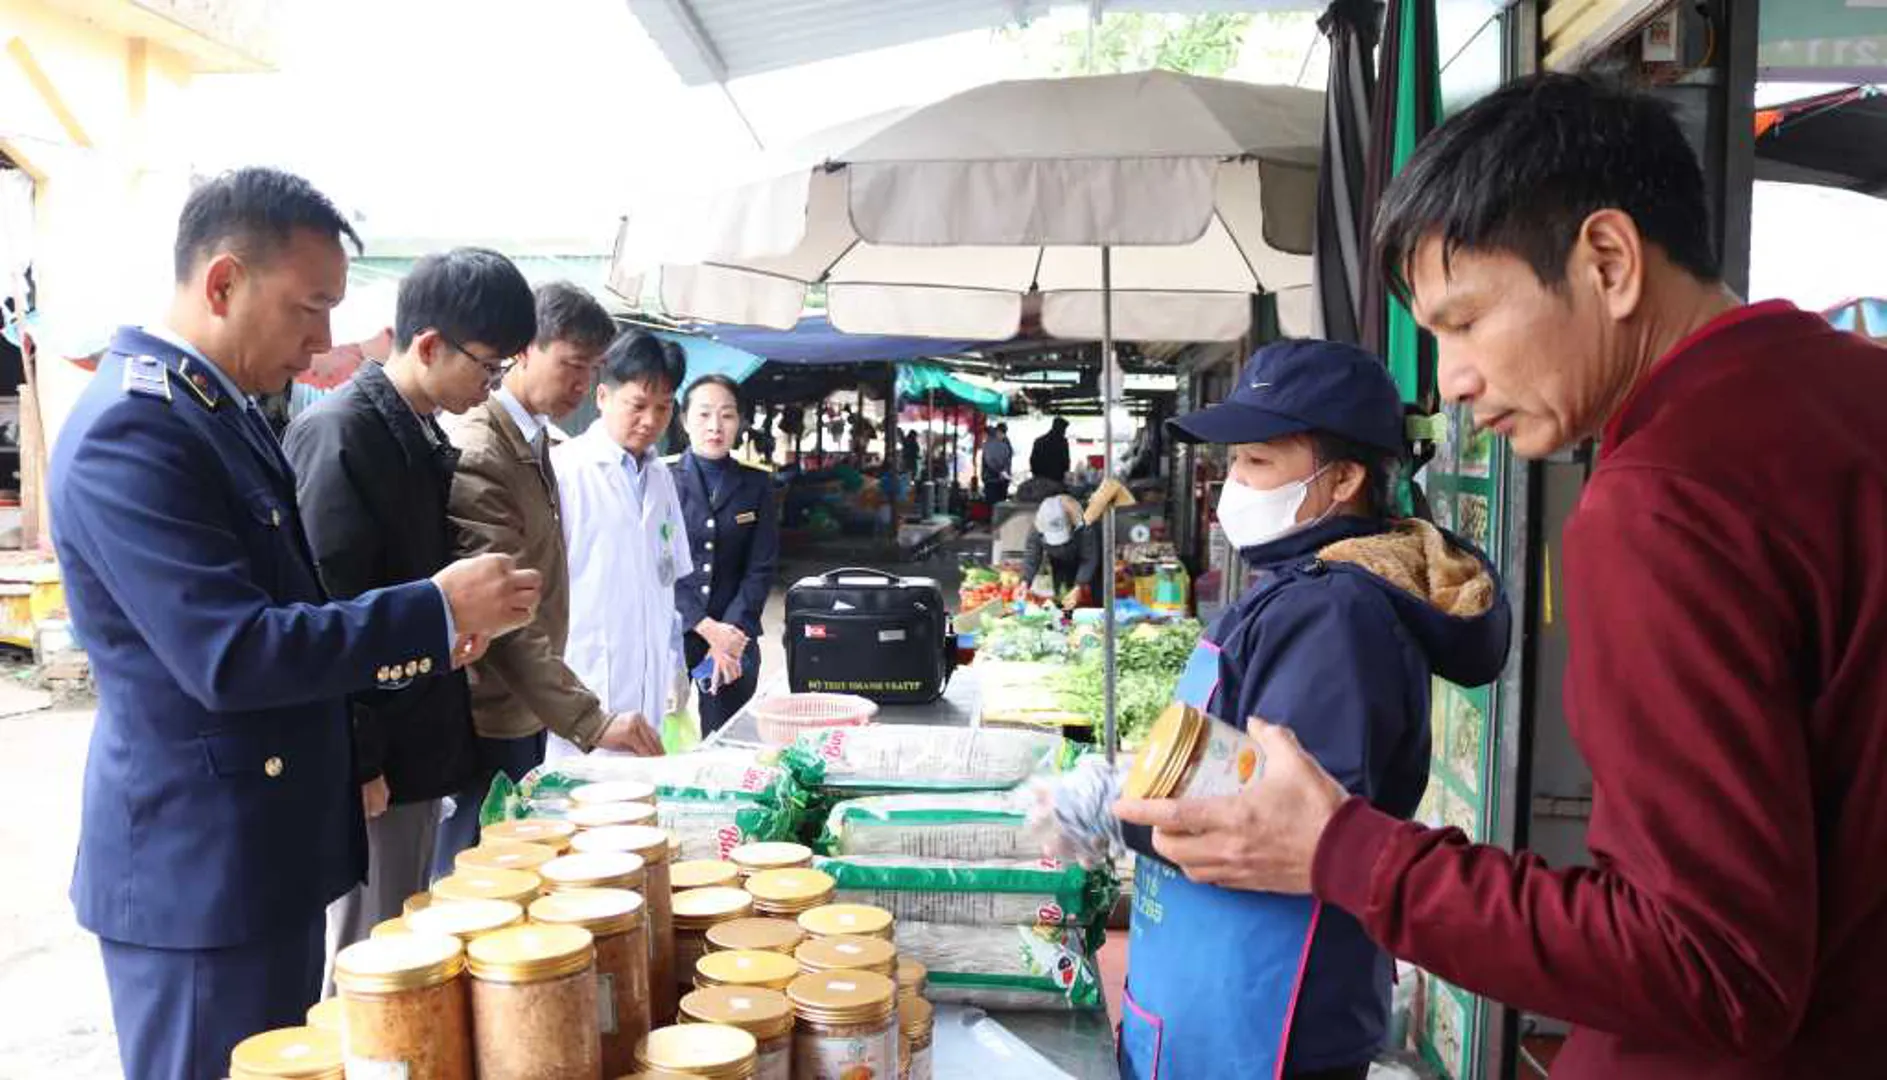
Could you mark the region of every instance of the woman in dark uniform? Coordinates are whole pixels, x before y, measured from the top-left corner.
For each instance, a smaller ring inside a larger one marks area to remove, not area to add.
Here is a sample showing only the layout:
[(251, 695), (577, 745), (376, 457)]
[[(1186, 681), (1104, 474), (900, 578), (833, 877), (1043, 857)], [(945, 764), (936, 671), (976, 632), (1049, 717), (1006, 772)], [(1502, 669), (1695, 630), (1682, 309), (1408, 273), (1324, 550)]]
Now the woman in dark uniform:
[(734, 461), (730, 455), (742, 424), (737, 385), (723, 375), (706, 375), (695, 381), (683, 396), (683, 423), (690, 445), (674, 470), (695, 571), (675, 582), (676, 605), (683, 625), (685, 659), (691, 673), (700, 671), (706, 661), (710, 670), (695, 680), (702, 688), (699, 709), (704, 736), (718, 730), (751, 699), (758, 682), (760, 619), (772, 587), (778, 552), (778, 520), (770, 474)]

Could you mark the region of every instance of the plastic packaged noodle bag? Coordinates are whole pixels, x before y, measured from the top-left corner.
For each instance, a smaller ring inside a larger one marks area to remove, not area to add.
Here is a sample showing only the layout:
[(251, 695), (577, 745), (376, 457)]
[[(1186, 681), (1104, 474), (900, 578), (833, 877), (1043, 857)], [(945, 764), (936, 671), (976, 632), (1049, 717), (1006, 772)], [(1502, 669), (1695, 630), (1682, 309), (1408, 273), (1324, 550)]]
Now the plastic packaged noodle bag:
[(898, 856), (859, 856), (817, 860), (816, 867), (835, 878), (840, 902), (871, 904), (892, 912), (898, 923), (913, 922), (979, 926), (1039, 924), (1102, 927), (1119, 891), (1109, 868), (1091, 870), (1050, 860), (966, 862)]
[(1027, 823), (1022, 831), (1031, 851), (1049, 858), (1069, 861), (1085, 867), (1111, 867), (1126, 851), (1119, 820), (1111, 808), (1120, 797), (1127, 764), (1111, 765), (1099, 754), (1089, 754), (1076, 761), (1072, 767), (1054, 776), (1039, 776), (1030, 783), (1026, 803)]
[(801, 734), (785, 756), (799, 768), (820, 770), (822, 778), (814, 782), (827, 789), (882, 792), (1008, 790), (1020, 784), (1045, 763), (1055, 761), (1063, 752), (1063, 740), (1057, 734), (994, 728), (954, 728), (890, 725), (873, 725), (856, 728), (839, 728)]
[(1035, 859), (1040, 853), (1039, 840), (1030, 832), (1028, 814), (1035, 801), (1024, 792), (916, 794), (865, 797), (838, 802), (826, 820), (825, 850), (836, 856), (900, 856), (962, 860)]
[(970, 1003), (988, 1009), (1070, 1010), (1103, 1008), (1105, 1002), (1093, 952), (1101, 937), (1076, 927), (1045, 925), (964, 926), (900, 920), (895, 929), (898, 954), (922, 962), (928, 970), (927, 997), (934, 1002)]

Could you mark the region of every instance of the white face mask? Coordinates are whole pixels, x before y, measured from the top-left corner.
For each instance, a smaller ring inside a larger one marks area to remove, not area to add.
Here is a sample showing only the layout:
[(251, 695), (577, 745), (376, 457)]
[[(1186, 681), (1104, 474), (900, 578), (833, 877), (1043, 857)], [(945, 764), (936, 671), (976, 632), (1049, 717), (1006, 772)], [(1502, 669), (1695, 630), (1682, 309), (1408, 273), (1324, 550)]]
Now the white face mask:
[(1218, 520), (1229, 540), (1240, 550), (1266, 544), (1300, 527), (1297, 516), (1308, 496), (1309, 484), (1325, 471), (1325, 465), (1306, 478), (1271, 489), (1256, 489), (1230, 478), (1223, 485), (1217, 507)]

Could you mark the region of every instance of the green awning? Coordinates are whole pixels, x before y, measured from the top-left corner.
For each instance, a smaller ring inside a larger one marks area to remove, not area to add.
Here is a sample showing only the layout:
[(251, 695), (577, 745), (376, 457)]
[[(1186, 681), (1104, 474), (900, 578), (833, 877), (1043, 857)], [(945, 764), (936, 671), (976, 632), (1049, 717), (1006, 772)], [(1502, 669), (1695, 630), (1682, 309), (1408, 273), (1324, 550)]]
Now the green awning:
[(1008, 411), (1008, 398), (999, 391), (977, 386), (957, 377), (941, 367), (928, 364), (900, 364), (897, 369), (897, 390), (901, 400), (919, 403), (926, 401), (932, 392), (950, 397), (963, 404), (990, 415), (1006, 415)]

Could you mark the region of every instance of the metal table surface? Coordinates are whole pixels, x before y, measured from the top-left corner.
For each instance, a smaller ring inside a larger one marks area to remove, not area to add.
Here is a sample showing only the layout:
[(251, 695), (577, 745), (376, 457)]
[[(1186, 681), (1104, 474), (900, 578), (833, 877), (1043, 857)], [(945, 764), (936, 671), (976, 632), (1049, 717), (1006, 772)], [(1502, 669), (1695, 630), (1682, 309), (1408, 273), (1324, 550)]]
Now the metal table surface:
[[(956, 669), (942, 698), (934, 702), (918, 705), (882, 705), (873, 722), (883, 724), (959, 727), (976, 726), (980, 702), (974, 666)], [(781, 673), (765, 680), (750, 703), (739, 712), (718, 732), (704, 741), (704, 745), (760, 746), (765, 745), (759, 737), (753, 711), (756, 704), (772, 696), (788, 692), (787, 677)]]

